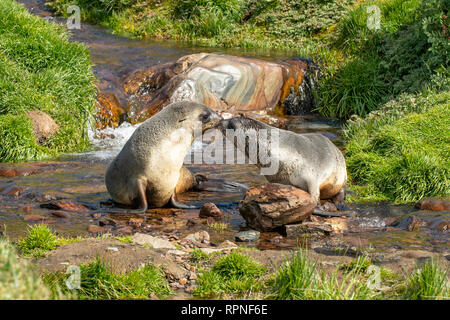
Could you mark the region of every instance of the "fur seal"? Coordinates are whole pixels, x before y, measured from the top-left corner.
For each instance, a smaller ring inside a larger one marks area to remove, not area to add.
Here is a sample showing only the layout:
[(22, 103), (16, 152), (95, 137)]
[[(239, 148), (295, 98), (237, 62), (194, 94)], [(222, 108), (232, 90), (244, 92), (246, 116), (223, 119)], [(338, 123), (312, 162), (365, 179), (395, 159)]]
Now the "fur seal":
[[(184, 101), (170, 104), (155, 115), (144, 122), (136, 130), (126, 143), (120, 152), (113, 160), (108, 167), (105, 176), (105, 183), (108, 191), (114, 201), (120, 204), (138, 206), (137, 212), (145, 213), (149, 206), (156, 207), (162, 207), (169, 203), (174, 207), (189, 208), (176, 202), (176, 189), (180, 176), (184, 159), (193, 141), (197, 135), (219, 124), (222, 118), (205, 105), (189, 101)], [(191, 179), (183, 169), (183, 175), (188, 176), (185, 180)], [(179, 186), (180, 190), (189, 186)], [(189, 182), (182, 182), (180, 184), (189, 184)], [(199, 126), (201, 130), (196, 130)]]
[[(270, 157), (278, 162), (278, 169), (275, 174), (263, 174), (269, 182), (292, 185), (309, 193), (320, 208), (320, 199), (332, 199), (335, 204), (342, 208), (345, 197), (345, 186), (347, 179), (346, 163), (342, 152), (326, 137), (320, 134), (309, 133), (305, 134), (299, 134), (289, 131), (272, 127), (262, 122), (242, 116), (222, 121), (217, 128), (226, 136), (226, 130), (230, 129), (237, 133), (240, 129), (245, 137), (253, 130), (259, 138), (261, 129), (267, 129), (267, 136), (271, 135), (272, 130), (276, 130), (278, 134), (278, 147), (274, 148), (271, 144), (270, 139), (258, 139), (258, 149), (269, 151)], [(249, 139), (245, 140), (245, 143), (239, 144), (233, 136), (233, 143), (248, 157), (249, 149)], [(256, 165), (264, 167), (257, 158)]]

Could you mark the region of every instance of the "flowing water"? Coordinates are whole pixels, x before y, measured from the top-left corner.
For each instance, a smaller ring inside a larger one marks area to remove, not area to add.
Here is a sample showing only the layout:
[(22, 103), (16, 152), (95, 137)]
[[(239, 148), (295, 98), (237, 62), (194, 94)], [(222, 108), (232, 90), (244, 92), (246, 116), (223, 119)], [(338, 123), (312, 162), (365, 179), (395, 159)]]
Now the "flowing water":
[[(15, 164), (10, 166), (34, 168), (39, 172), (28, 176), (10, 178), (0, 176), (0, 225), (4, 225), (9, 236), (15, 238), (24, 234), (32, 216), (44, 217), (54, 230), (67, 236), (83, 235), (87, 234), (87, 226), (95, 222), (88, 210), (83, 213), (71, 214), (63, 219), (55, 217), (49, 210), (39, 207), (39, 199), (70, 199), (96, 209), (100, 203), (109, 199), (103, 180), (107, 164), (118, 152), (137, 127), (125, 122), (118, 129), (106, 128), (103, 132), (104, 139), (98, 139), (98, 133), (91, 132), (90, 136), (94, 151), (78, 154), (66, 154), (52, 161)], [(94, 65), (94, 71), (102, 89), (114, 92), (121, 102), (126, 104), (126, 97), (121, 88), (121, 79), (132, 70), (176, 59), (188, 54), (200, 52), (219, 52), (236, 55), (240, 55), (275, 61), (284, 58), (295, 56), (293, 52), (281, 51), (204, 48), (193, 47), (170, 41), (133, 40), (113, 35), (104, 28), (83, 23), (80, 29), (71, 30), (73, 40), (83, 42), (89, 47)], [(381, 231), (389, 220), (412, 212), (425, 220), (432, 220), (437, 218), (448, 219), (448, 214), (419, 213), (411, 206), (399, 206), (388, 203), (375, 204), (350, 204), (349, 208), (357, 212), (357, 218), (353, 219), (356, 231), (347, 236), (350, 242), (364, 241), (376, 246), (386, 247), (399, 246), (410, 248), (428, 248), (434, 250), (448, 250), (448, 232), (435, 232)], [(196, 204), (211, 202), (221, 205), (225, 214), (225, 220), (232, 228), (212, 234), (212, 240), (228, 239), (233, 240), (233, 234), (245, 227), (245, 222), (237, 210), (237, 202), (243, 198), (243, 193), (190, 192), (181, 196), (180, 200)], [(250, 165), (215, 165), (201, 164), (187, 166), (194, 172), (202, 173), (213, 179), (225, 179), (244, 183), (250, 186), (264, 183), (265, 179), (259, 173), (257, 167)], [(287, 129), (300, 133), (309, 132), (319, 132), (326, 135), (337, 145), (342, 147), (341, 130), (338, 121), (311, 116), (306, 117), (290, 116), (287, 119)], [(188, 210), (178, 217), (158, 218), (167, 231), (177, 230), (186, 234), (203, 226), (186, 227), (186, 219), (198, 217), (198, 211)], [(40, 0), (20, 0), (31, 13), (54, 22), (64, 23), (64, 19), (54, 17)], [(261, 248), (274, 248), (294, 247), (297, 243), (293, 240), (284, 239), (284, 245), (273, 245), (270, 239), (278, 235), (273, 233), (263, 234), (257, 245)], [(195, 141), (190, 152), (201, 152), (204, 145), (201, 141)], [(120, 216), (110, 214), (111, 218), (120, 220)], [(17, 198), (14, 194), (18, 189), (20, 194)]]

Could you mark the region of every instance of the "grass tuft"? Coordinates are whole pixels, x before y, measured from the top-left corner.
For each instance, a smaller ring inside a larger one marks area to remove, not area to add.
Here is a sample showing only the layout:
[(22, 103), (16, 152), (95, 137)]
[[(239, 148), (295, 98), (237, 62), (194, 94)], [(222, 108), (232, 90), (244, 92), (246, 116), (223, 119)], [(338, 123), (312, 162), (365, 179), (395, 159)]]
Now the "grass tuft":
[[(51, 298), (51, 291), (43, 282), (37, 273), (33, 270), (32, 266), (25, 261), (19, 261), (13, 246), (7, 241), (0, 239), (0, 300), (43, 300)], [(60, 294), (57, 298), (63, 298)]]
[(36, 258), (43, 257), (47, 251), (54, 250), (57, 245), (57, 237), (47, 225), (43, 224), (40, 224), (29, 227), (28, 233), (26, 237), (18, 241), (17, 245), (20, 250), (24, 255)]
[(414, 300), (450, 300), (450, 288), (448, 276), (448, 270), (442, 269), (438, 266), (437, 262), (433, 260), (428, 260), (422, 267), (418, 267), (410, 277), (406, 288), (405, 299)]

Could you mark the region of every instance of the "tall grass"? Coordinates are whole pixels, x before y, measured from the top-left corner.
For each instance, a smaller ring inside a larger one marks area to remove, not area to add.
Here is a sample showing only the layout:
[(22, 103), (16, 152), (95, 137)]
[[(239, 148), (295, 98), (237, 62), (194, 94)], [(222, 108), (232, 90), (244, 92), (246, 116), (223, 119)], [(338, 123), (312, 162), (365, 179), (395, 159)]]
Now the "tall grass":
[(25, 261), (19, 261), (16, 253), (12, 245), (6, 240), (0, 238), (0, 300), (43, 300), (51, 298), (51, 291), (43, 282), (39, 275), (33, 270), (32, 266)]
[(441, 269), (436, 261), (430, 260), (425, 263), (422, 267), (418, 267), (410, 277), (408, 281), (405, 296), (406, 299), (415, 300), (444, 300), (442, 299), (450, 300), (450, 285), (448, 277), (448, 270)]
[(132, 299), (130, 300), (145, 299), (164, 298), (172, 293), (167, 280), (163, 272), (153, 265), (146, 265), (139, 268), (128, 273), (120, 274), (113, 273), (111, 266), (107, 261), (97, 258), (95, 261), (80, 265), (80, 288), (75, 291), (68, 288), (65, 283), (68, 275), (61, 272), (51, 273), (47, 272), (44, 277), (45, 282), (53, 289), (60, 287), (62, 291), (78, 299), (93, 299), (97, 300), (120, 299)]
[(343, 274), (339, 274), (338, 269), (328, 274), (326, 271), (320, 269), (316, 263), (309, 260), (303, 250), (297, 252), (292, 254), (291, 258), (285, 261), (276, 274), (273, 282), (271, 286), (272, 290), (270, 297), (279, 300), (359, 300), (374, 299), (378, 293), (373, 291), (367, 286), (364, 278), (357, 274), (363, 269), (365, 261), (357, 260), (353, 269)]
[[(12, 0), (0, 1), (0, 132), (2, 139), (0, 146), (0, 162), (39, 159), (60, 152), (78, 151), (85, 149), (88, 145), (87, 127), (95, 110), (95, 99), (96, 95), (88, 49), (83, 45), (69, 41), (68, 33), (62, 27), (31, 15), (19, 4)], [(60, 126), (59, 131), (41, 146), (35, 141), (30, 122), (24, 115), (31, 110), (40, 110), (50, 115)]]

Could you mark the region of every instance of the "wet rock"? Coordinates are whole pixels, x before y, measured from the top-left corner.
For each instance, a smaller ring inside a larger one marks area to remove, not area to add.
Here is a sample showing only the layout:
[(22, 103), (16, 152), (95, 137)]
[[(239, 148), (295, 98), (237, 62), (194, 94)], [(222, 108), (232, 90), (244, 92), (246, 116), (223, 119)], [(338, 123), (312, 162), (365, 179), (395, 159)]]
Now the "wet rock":
[(151, 235), (141, 233), (137, 233), (132, 236), (132, 241), (137, 244), (142, 245), (146, 244), (153, 248), (158, 249), (176, 249), (176, 248), (170, 241), (160, 238), (151, 236)]
[(421, 210), (444, 211), (450, 211), (450, 199), (446, 198), (442, 199), (428, 198), (424, 199), (423, 199), (416, 204), (416, 208), (420, 209)]
[(196, 225), (197, 223), (196, 221), (192, 219), (188, 219), (186, 223), (186, 226), (190, 228)]
[(236, 241), (245, 242), (249, 242), (256, 241), (258, 240), (260, 236), (260, 232), (255, 230), (250, 230), (246, 231), (243, 231), (236, 234), (235, 237)]
[(115, 95), (111, 92), (101, 92), (98, 94), (97, 101), (96, 128), (100, 130), (109, 127), (117, 128), (121, 121), (121, 117), (125, 112)]
[(51, 214), (56, 217), (61, 218), (69, 218), (71, 216), (70, 213), (62, 211), (52, 211)]
[(249, 189), (244, 198), (240, 203), (238, 209), (250, 227), (262, 231), (270, 231), (286, 224), (300, 222), (311, 216), (315, 206), (314, 202), (308, 193), (292, 186), (277, 184), (267, 184), (254, 187)]
[(5, 190), (4, 193), (5, 193), (13, 197), (17, 198), (23, 193), (26, 191), (26, 188), (22, 187), (12, 186), (12, 187)]
[(186, 277), (187, 272), (186, 271), (186, 270), (181, 267), (177, 264), (172, 261), (168, 260), (166, 265), (164, 265), (164, 271), (167, 276), (169, 280), (173, 280), (178, 281)]
[(115, 235), (129, 235), (133, 234), (133, 228), (130, 226), (120, 226), (115, 229), (113, 233)]
[(56, 133), (59, 129), (59, 125), (47, 114), (39, 110), (31, 110), (26, 115), (31, 121), (33, 128), (33, 132), (39, 144), (43, 144), (47, 139)]
[(196, 101), (212, 107), (216, 111), (232, 112), (237, 110), (242, 111), (257, 110), (274, 111), (278, 105), (282, 112), (288, 114), (298, 114), (308, 112), (315, 107), (314, 99), (312, 93), (314, 80), (318, 73), (318, 68), (311, 61), (303, 59), (291, 59), (276, 63), (250, 58), (211, 53), (199, 53), (183, 57), (174, 62), (151, 67), (147, 69), (134, 72), (125, 80), (124, 90), (138, 100), (132, 121), (142, 121), (154, 114), (170, 103), (185, 100)]
[(28, 168), (24, 167), (22, 168), (18, 168), (6, 167), (0, 166), (0, 176), (9, 177), (28, 176), (37, 172), (39, 170), (32, 168)]
[(95, 234), (104, 234), (109, 232), (109, 229), (96, 225), (89, 225), (88, 228), (88, 232)]
[(333, 202), (325, 201), (321, 200), (321, 209), (322, 211), (331, 212), (337, 212), (338, 210)]
[(228, 240), (223, 241), (220, 245), (216, 248), (223, 249), (228, 249), (235, 248), (239, 247), (233, 242)]
[(35, 215), (31, 214), (33, 215), (28, 215), (24, 216), (24, 220), (28, 222), (41, 222), (48, 219), (48, 218), (43, 216), (37, 215)]
[(318, 237), (329, 236), (333, 231), (332, 226), (327, 224), (315, 222), (304, 222), (300, 224), (292, 224), (284, 226), (285, 232), (287, 237), (295, 237), (299, 236), (306, 237)]
[(115, 226), (116, 224), (116, 222), (114, 220), (110, 219), (103, 219), (99, 221), (98, 220), (98, 224), (101, 226)]
[(53, 201), (46, 203), (44, 203), (40, 204), (40, 207), (52, 210), (60, 210), (71, 211), (75, 211), (79, 212), (80, 211), (85, 211), (89, 209), (85, 206), (79, 203), (73, 201), (67, 200), (55, 200), (57, 201)]
[(201, 218), (205, 218), (212, 217), (216, 219), (220, 219), (222, 216), (222, 211), (213, 203), (205, 203), (201, 208), (199, 213), (199, 217)]
[(184, 239), (197, 242), (208, 243), (210, 239), (210, 236), (208, 232), (204, 231), (200, 231), (192, 234), (190, 234), (184, 238)]
[(401, 218), (393, 222), (390, 226), (410, 231), (418, 230), (417, 229), (424, 224), (424, 222), (415, 216), (406, 216), (408, 217)]
[(450, 229), (450, 221), (441, 220), (437, 220), (437, 221), (432, 222), (428, 224), (429, 227), (433, 229), (437, 229), (442, 231), (446, 231)]

